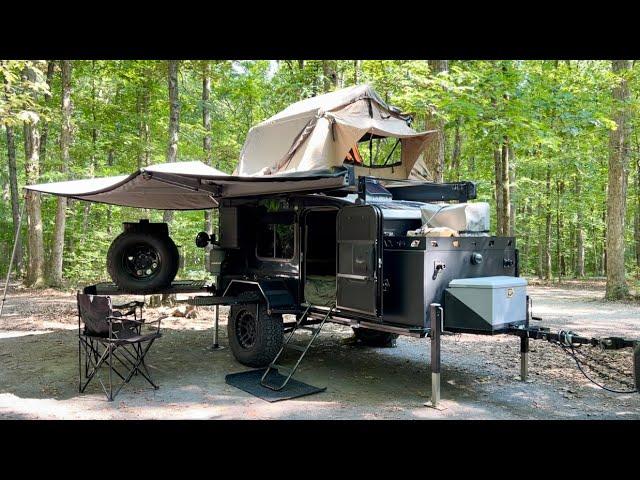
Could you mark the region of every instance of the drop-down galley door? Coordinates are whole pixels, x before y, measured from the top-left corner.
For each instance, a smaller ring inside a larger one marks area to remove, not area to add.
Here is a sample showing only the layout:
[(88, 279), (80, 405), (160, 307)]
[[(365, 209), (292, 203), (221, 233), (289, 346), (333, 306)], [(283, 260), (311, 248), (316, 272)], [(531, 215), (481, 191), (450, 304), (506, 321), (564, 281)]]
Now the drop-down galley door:
[(370, 205), (344, 207), (338, 212), (337, 219), (337, 306), (339, 310), (347, 310), (375, 317), (382, 316), (382, 296), (381, 292), (382, 264), (382, 218), (380, 208)]

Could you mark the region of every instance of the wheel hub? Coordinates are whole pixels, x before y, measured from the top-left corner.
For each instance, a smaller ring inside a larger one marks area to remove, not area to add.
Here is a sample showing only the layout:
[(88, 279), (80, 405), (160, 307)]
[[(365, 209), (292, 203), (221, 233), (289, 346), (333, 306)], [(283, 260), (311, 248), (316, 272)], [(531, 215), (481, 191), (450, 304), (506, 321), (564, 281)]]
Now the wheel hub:
[(238, 316), (236, 323), (236, 337), (241, 347), (246, 349), (252, 347), (255, 343), (257, 334), (255, 317), (250, 311), (242, 311)]
[(158, 251), (150, 245), (144, 244), (139, 244), (128, 249), (123, 256), (123, 265), (126, 271), (133, 277), (137, 279), (148, 279), (156, 275), (160, 269), (161, 265), (161, 259)]

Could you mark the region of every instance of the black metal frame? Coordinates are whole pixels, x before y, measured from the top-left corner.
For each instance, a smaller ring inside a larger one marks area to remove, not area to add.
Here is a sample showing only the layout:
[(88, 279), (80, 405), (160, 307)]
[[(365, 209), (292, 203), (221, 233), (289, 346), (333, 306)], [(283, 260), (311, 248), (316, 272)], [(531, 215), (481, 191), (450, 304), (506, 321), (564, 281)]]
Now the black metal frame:
[[(153, 381), (144, 360), (155, 340), (161, 337), (160, 328), (162, 318), (148, 322), (142, 317), (144, 302), (134, 301), (125, 304), (111, 306), (111, 311), (104, 319), (104, 323), (108, 324), (108, 336), (95, 335), (86, 328), (82, 328), (83, 320), (80, 305), (80, 297), (87, 294), (77, 292), (78, 314), (78, 358), (79, 376), (78, 389), (82, 394), (93, 379), (97, 378), (108, 400), (112, 401), (119, 392), (134, 376), (140, 374), (155, 390), (159, 388)], [(101, 379), (99, 373), (102, 366), (108, 367), (108, 388)], [(150, 333), (144, 334), (142, 329), (145, 325), (149, 325), (158, 324)], [(114, 392), (113, 373), (120, 377), (121, 381)], [(116, 361), (127, 370), (124, 374), (116, 368)], [(119, 331), (114, 331), (114, 325), (120, 325)]]

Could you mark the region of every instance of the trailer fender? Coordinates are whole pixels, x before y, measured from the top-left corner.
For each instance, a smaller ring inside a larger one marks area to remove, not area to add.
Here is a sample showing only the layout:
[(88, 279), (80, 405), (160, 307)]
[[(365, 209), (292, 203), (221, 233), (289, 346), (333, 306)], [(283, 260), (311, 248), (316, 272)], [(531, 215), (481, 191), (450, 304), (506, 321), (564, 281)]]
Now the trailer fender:
[(247, 280), (241, 280), (233, 279), (229, 284), (223, 294), (223, 296), (238, 296), (244, 292), (256, 292), (263, 298), (267, 308), (267, 312), (270, 316), (273, 309), (282, 310), (291, 310), (296, 308), (296, 303), (294, 295), (290, 292), (283, 280), (277, 279)]

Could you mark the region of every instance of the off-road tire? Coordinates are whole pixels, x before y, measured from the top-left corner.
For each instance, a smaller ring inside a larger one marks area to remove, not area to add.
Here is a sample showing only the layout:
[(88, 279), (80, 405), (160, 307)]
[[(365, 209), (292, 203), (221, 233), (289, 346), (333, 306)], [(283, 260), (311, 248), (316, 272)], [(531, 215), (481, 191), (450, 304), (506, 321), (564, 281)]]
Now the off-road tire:
[[(230, 348), (235, 358), (242, 364), (250, 367), (259, 368), (268, 366), (282, 347), (284, 333), (283, 330), (283, 320), (281, 315), (268, 316), (265, 304), (258, 304), (258, 314), (256, 319), (256, 304), (251, 304), (231, 306), (227, 326), (228, 339)], [(253, 316), (255, 323), (255, 337), (253, 343), (249, 345), (239, 337), (240, 322), (250, 322), (248, 315)], [(256, 295), (250, 292), (238, 295), (241, 298)]]
[(353, 329), (356, 340), (364, 345), (374, 347), (379, 347), (392, 348), (396, 346), (396, 340), (399, 335), (391, 333), (378, 331), (364, 328), (355, 328)]
[[(129, 292), (141, 294), (153, 293), (159, 289), (170, 285), (178, 272), (179, 264), (179, 252), (174, 242), (169, 236), (138, 232), (122, 232), (112, 243), (107, 254), (107, 270), (114, 283), (121, 289)], [(153, 249), (159, 254), (160, 262), (157, 271), (149, 278), (135, 278), (124, 265), (124, 255), (128, 249), (141, 244)]]

